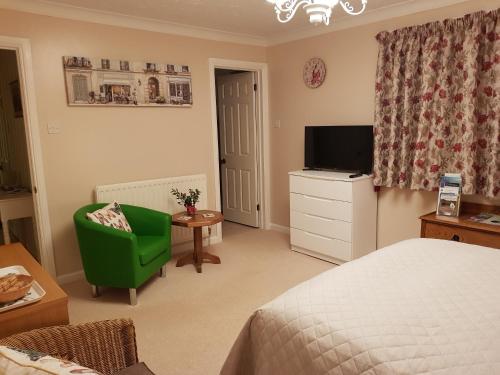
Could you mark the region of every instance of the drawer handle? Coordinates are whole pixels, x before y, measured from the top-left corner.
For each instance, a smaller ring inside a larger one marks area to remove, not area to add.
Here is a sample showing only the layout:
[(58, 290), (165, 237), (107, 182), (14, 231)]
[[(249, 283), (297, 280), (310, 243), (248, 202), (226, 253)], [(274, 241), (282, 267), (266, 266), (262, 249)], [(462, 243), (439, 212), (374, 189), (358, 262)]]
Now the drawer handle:
[(320, 201), (324, 202), (328, 202), (331, 200), (325, 199), (324, 199), (316, 197), (305, 195), (303, 195), (304, 197), (308, 199)]
[(456, 234), (452, 236), (451, 241), (460, 242), (460, 238), (458, 234), (457, 236)]
[(304, 215), (311, 218), (316, 219), (327, 222), (331, 222), (334, 220), (330, 219), (329, 219), (313, 215), (307, 214), (305, 213)]
[(326, 237), (315, 234), (308, 232), (304, 232), (308, 235), (314, 237), (320, 238), (326, 240), (331, 240), (331, 239)]

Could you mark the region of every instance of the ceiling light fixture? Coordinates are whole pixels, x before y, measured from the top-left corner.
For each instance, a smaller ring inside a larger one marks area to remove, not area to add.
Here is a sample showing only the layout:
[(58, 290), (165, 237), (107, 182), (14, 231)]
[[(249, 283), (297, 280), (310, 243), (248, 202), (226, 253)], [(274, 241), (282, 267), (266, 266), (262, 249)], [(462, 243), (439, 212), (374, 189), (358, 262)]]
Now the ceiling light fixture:
[(293, 17), (301, 5), (309, 17), (310, 22), (316, 25), (322, 23), (329, 26), (332, 11), (336, 5), (340, 4), (347, 13), (351, 15), (358, 15), (364, 12), (368, 0), (361, 0), (362, 5), (362, 9), (358, 11), (347, 1), (343, 0), (265, 0), (273, 5), (279, 22), (284, 23), (289, 22)]

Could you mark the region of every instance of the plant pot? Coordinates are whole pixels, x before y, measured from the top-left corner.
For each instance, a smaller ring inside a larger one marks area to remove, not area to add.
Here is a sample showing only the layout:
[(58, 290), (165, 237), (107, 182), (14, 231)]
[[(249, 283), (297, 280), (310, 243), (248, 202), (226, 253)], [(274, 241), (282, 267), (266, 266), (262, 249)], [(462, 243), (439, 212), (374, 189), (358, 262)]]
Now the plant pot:
[(193, 216), (191, 215), (195, 215), (196, 211), (197, 210), (195, 206), (186, 206), (187, 214)]

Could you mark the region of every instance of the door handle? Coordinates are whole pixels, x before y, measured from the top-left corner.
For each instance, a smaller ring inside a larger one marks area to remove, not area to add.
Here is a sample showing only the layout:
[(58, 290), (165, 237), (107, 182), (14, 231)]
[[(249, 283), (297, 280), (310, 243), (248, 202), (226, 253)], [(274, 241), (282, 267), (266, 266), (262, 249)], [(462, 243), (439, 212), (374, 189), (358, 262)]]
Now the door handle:
[(220, 164), (226, 164), (226, 159), (224, 158), (220, 160)]

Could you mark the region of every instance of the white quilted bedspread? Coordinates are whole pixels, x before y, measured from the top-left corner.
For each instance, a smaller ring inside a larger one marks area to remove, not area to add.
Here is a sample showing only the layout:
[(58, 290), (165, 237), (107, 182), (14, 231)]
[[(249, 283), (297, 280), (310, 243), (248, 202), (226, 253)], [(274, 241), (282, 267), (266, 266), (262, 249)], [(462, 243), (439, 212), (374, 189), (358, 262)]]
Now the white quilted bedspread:
[(390, 374), (500, 374), (500, 250), (446, 241), (427, 239), (416, 239), (398, 243), (326, 272), (293, 288), (258, 310), (251, 316), (237, 339), (221, 371), (222, 375), (243, 375)]

